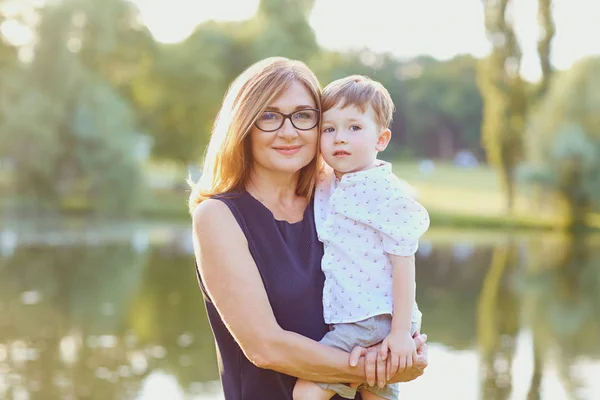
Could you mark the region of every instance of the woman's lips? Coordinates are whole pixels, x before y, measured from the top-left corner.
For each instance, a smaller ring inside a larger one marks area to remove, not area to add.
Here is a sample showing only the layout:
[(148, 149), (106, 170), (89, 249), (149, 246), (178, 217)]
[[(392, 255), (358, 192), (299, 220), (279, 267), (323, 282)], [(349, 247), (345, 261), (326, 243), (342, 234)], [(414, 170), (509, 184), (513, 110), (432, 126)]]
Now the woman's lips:
[(281, 154), (286, 155), (291, 155), (296, 154), (301, 148), (300, 144), (299, 146), (284, 146), (274, 147), (272, 148)]

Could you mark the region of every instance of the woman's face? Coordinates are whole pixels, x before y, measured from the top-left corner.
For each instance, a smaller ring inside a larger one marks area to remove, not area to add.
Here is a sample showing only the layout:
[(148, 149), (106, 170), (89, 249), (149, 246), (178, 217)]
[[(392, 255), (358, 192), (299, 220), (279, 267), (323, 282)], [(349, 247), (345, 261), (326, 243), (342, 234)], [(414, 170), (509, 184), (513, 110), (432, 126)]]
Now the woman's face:
[[(255, 168), (278, 173), (295, 173), (310, 163), (316, 155), (318, 139), (318, 125), (309, 130), (300, 130), (294, 127), (289, 119), (285, 119), (283, 125), (278, 130), (271, 132), (265, 132), (253, 126), (250, 135), (251, 149)], [(290, 114), (301, 109), (316, 109), (316, 104), (309, 90), (302, 83), (294, 82), (288, 88), (267, 107), (266, 111), (277, 111), (284, 114)]]

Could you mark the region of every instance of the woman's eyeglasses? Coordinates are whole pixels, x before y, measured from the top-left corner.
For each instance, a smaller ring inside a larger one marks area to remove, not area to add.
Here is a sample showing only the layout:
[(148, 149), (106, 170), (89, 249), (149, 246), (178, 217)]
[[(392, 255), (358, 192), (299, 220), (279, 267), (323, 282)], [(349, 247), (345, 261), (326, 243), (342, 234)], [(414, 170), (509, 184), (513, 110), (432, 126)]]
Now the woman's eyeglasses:
[(289, 114), (285, 114), (275, 111), (266, 111), (260, 114), (254, 125), (259, 129), (265, 132), (272, 132), (280, 129), (283, 125), (286, 119), (290, 119), (291, 124), (298, 130), (310, 130), (317, 126), (319, 119), (319, 110), (313, 109), (302, 109)]

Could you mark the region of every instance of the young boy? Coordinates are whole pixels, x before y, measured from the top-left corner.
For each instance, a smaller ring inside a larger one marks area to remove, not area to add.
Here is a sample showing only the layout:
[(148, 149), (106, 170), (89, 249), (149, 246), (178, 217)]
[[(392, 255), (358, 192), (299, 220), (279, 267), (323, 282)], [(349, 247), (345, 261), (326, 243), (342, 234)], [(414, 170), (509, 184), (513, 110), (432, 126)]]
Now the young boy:
[[(315, 194), (315, 217), (318, 235), (325, 248), (322, 265), (325, 276), (323, 300), (325, 322), (331, 325), (331, 329), (320, 342), (349, 352), (356, 346), (368, 347), (382, 342), (381, 353), (388, 361), (388, 378), (416, 363), (416, 350), (412, 335), (420, 328), (421, 316), (415, 301), (415, 278), (414, 255), (418, 246), (418, 240), (429, 227), (428, 213), (422, 206), (403, 193), (401, 181), (392, 173), (390, 164), (377, 159), (377, 153), (386, 149), (391, 137), (390, 126), (394, 105), (388, 92), (381, 84), (363, 76), (351, 76), (330, 83), (324, 90), (322, 102), (323, 114), (321, 141), (322, 156), (328, 165), (319, 177)], [(328, 399), (337, 393), (346, 398), (355, 398), (356, 389), (344, 384), (326, 384), (299, 380), (294, 389), (294, 399)], [(390, 384), (382, 388), (362, 385), (358, 388), (364, 400), (379, 399), (396, 399), (398, 395), (397, 384)]]

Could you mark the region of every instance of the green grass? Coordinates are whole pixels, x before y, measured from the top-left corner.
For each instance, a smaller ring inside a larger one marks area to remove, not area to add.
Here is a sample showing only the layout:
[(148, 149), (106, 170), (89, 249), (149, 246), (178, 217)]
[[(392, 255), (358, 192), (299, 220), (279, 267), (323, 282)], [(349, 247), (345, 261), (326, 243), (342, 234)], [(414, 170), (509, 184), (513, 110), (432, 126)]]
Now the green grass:
[[(418, 190), (418, 199), (430, 212), (433, 225), (472, 228), (504, 228), (545, 230), (562, 229), (565, 222), (551, 214), (551, 210), (544, 210), (526, 197), (526, 187), (519, 188), (512, 214), (506, 215), (506, 201), (496, 171), (486, 165), (473, 168), (460, 168), (448, 163), (437, 163), (434, 171), (429, 174), (420, 173), (418, 162), (395, 162), (394, 172)], [(600, 215), (591, 215), (588, 222), (589, 230), (600, 230)]]
[[(420, 174), (418, 164), (414, 162), (396, 162), (394, 166), (394, 172), (399, 176), (418, 189), (419, 199), (425, 206), (433, 212), (454, 214), (468, 216), (505, 217), (505, 199), (501, 191), (497, 175), (494, 170), (486, 166), (468, 169), (464, 168), (459, 168), (447, 163), (437, 163), (434, 172), (429, 175)], [(515, 207), (518, 214), (526, 214), (527, 202), (524, 196), (517, 196)]]
[[(510, 228), (522, 230), (550, 230), (559, 227), (560, 223), (549, 218), (541, 218), (528, 212), (528, 202), (524, 196), (518, 196), (516, 203), (516, 212), (510, 217), (506, 216), (504, 199), (495, 171), (487, 166), (482, 166), (470, 169), (458, 168), (448, 163), (437, 163), (433, 174), (425, 175), (419, 172), (418, 162), (394, 162), (394, 172), (418, 190), (418, 199), (429, 211), (432, 221), (432, 226), (441, 227), (480, 228), (497, 230)], [(184, 207), (187, 193), (177, 192), (162, 191), (149, 203), (154, 204), (147, 208), (146, 213), (160, 215), (162, 211), (169, 215), (183, 214), (187, 217), (186, 211), (181, 212)], [(169, 166), (161, 166), (153, 165), (151, 174), (164, 177), (169, 175), (178, 179), (185, 174)]]
[[(412, 161), (394, 162), (394, 172), (418, 190), (418, 199), (429, 211), (434, 228), (468, 228), (496, 230), (510, 229), (521, 230), (559, 230), (563, 224), (555, 218), (545, 216), (521, 193), (516, 199), (514, 213), (507, 217), (505, 210), (505, 201), (496, 172), (491, 167), (483, 166), (472, 168), (459, 168), (449, 163), (437, 163), (434, 171), (430, 174), (424, 174), (419, 171), (419, 163)], [(154, 187), (143, 203), (141, 212), (142, 216), (154, 218), (189, 218), (186, 202), (189, 191), (185, 185), (186, 171), (179, 166), (172, 164), (149, 164), (146, 168), (146, 179)], [(590, 227), (600, 231), (600, 215), (595, 215), (590, 218)], [(73, 212), (85, 212), (86, 206), (81, 204), (73, 207)]]

